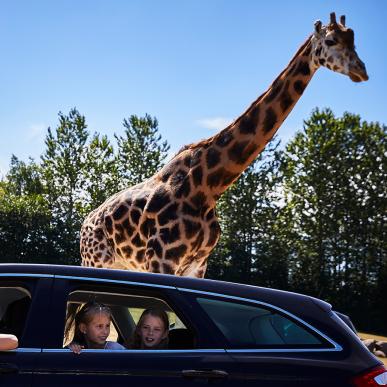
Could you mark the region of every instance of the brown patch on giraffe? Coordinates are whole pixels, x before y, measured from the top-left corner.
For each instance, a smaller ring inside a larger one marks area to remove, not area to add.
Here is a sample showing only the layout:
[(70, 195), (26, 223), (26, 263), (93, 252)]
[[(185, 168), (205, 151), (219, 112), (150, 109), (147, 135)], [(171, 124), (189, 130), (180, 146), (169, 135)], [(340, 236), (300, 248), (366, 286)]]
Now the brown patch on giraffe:
[(141, 238), (138, 232), (132, 239), (131, 242), (134, 246), (141, 247), (145, 246), (145, 243)]
[(134, 227), (130, 225), (130, 223), (128, 219), (126, 219), (122, 222), (122, 226), (124, 231), (129, 238), (132, 236), (134, 229)]
[(247, 141), (235, 142), (228, 151), (228, 155), (231, 160), (237, 163), (239, 163), (239, 162), (242, 157), (244, 151), (249, 142), (249, 141), (245, 140)]
[(266, 112), (265, 118), (263, 124), (263, 131), (265, 134), (271, 131), (273, 128), (277, 120), (277, 116), (275, 112), (272, 108), (268, 108)]
[(156, 273), (160, 273), (160, 263), (158, 261), (154, 260), (151, 261), (152, 272)]
[(272, 102), (279, 94), (283, 86), (283, 81), (280, 79), (276, 79), (273, 83), (266, 97), (265, 98), (265, 102), (268, 103)]
[(200, 229), (200, 230), (197, 237), (193, 243), (191, 243), (191, 248), (193, 251), (197, 251), (202, 246), (204, 239), (204, 233), (202, 229)]
[(192, 221), (187, 219), (183, 219), (183, 221), (185, 232), (187, 239), (191, 239), (200, 229), (201, 228), (201, 224), (198, 222)]
[(116, 245), (118, 245), (125, 241), (126, 239), (126, 238), (123, 233), (119, 233), (118, 231), (115, 235), (115, 241)]
[(113, 212), (113, 216), (112, 214), (114, 220), (117, 221), (123, 217), (128, 211), (128, 207), (126, 205), (122, 204)]
[(303, 81), (299, 80), (298, 80), (296, 81), (295, 81), (293, 86), (296, 93), (300, 95), (302, 95), (303, 92), (306, 86), (306, 85)]
[(165, 208), (158, 216), (158, 222), (160, 226), (162, 226), (178, 218), (177, 213), (177, 212), (179, 205), (178, 203), (172, 203), (172, 204)]
[(280, 97), (280, 105), (282, 109), (283, 113), (287, 111), (289, 107), (293, 104), (293, 100), (290, 95), (287, 88), (286, 87)]
[(136, 256), (136, 261), (140, 263), (144, 261), (145, 251), (145, 249), (140, 249), (142, 250), (137, 251)]
[(121, 248), (121, 250), (126, 258), (132, 257), (131, 256), (133, 252), (132, 248), (129, 246), (125, 246)]
[(99, 228), (94, 231), (94, 234), (98, 241), (102, 241), (104, 238), (104, 234), (102, 229), (100, 228)]
[(146, 218), (144, 222), (141, 224), (140, 229), (141, 233), (147, 238), (151, 235), (152, 235), (156, 232), (155, 221), (156, 220), (152, 219)]
[(142, 211), (144, 208), (147, 202), (148, 201), (144, 198), (138, 198), (134, 201), (133, 205), (140, 209)]
[(209, 233), (209, 238), (207, 244), (207, 246), (214, 246), (216, 243), (220, 235), (221, 231), (219, 224), (217, 221), (213, 221), (210, 225), (209, 227), (210, 235)]
[(160, 229), (160, 237), (161, 239), (165, 244), (172, 243), (180, 239), (180, 229), (179, 224), (175, 224), (174, 226), (169, 228), (165, 227)]
[[(189, 178), (184, 171), (184, 176), (178, 183), (174, 184), (175, 187), (175, 197), (178, 198), (185, 197), (189, 195), (191, 188)], [(173, 186), (173, 183), (171, 183), (172, 184)]]
[(202, 151), (199, 149), (195, 149), (192, 154), (191, 163), (191, 167), (193, 167), (199, 164), (201, 160), (202, 155)]
[(140, 217), (141, 217), (141, 212), (137, 209), (132, 209), (130, 212), (130, 217), (132, 221), (135, 225), (138, 225)]
[(295, 76), (300, 74), (305, 76), (310, 75), (310, 70), (309, 63), (305, 61), (300, 61), (295, 70), (294, 75)]
[(201, 185), (202, 184), (203, 172), (202, 168), (200, 165), (193, 169), (192, 172), (193, 182), (195, 186), (196, 187)]
[(174, 274), (174, 273), (173, 269), (171, 265), (166, 263), (163, 263), (162, 266), (162, 272), (165, 274)]
[(105, 223), (106, 229), (110, 235), (111, 234), (113, 233), (113, 222), (111, 217), (110, 216), (106, 216), (108, 217), (105, 217)]
[(215, 137), (215, 144), (219, 146), (220, 147), (225, 147), (229, 145), (230, 143), (234, 138), (229, 129), (226, 129), (222, 131)]
[(199, 217), (200, 215), (200, 209), (197, 209), (191, 206), (188, 202), (184, 202), (182, 208), (182, 210), (183, 214), (192, 216), (193, 217)]
[(153, 213), (158, 212), (169, 203), (170, 203), (171, 199), (169, 194), (165, 188), (164, 187), (160, 187), (158, 188), (157, 188), (154, 194), (151, 198), (147, 207), (148, 212), (149, 212)]
[(186, 253), (187, 249), (186, 245), (182, 244), (178, 246), (173, 248), (167, 249), (165, 255), (165, 259), (175, 261), (173, 262), (178, 263), (180, 258)]
[(198, 209), (203, 207), (206, 203), (206, 197), (204, 193), (205, 192), (200, 191), (190, 198), (191, 203)]
[(163, 253), (163, 249), (160, 243), (157, 238), (155, 238), (148, 241), (147, 248), (149, 248), (153, 249), (157, 257), (162, 258)]
[(238, 125), (239, 129), (240, 134), (255, 134), (257, 126), (259, 119), (259, 115), (260, 109), (258, 104), (257, 106), (253, 107), (248, 114), (241, 119)]
[(214, 148), (209, 148), (206, 154), (206, 158), (207, 168), (210, 169), (219, 164), (219, 163), (221, 159), (221, 154), (218, 150)]

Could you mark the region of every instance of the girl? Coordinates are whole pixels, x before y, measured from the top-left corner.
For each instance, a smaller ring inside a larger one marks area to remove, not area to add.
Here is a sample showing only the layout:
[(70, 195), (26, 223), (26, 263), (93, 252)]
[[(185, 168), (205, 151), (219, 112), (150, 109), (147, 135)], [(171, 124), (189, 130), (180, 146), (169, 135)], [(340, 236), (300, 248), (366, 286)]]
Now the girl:
[(152, 309), (146, 309), (142, 314), (135, 329), (129, 348), (134, 349), (165, 349), (168, 345), (169, 321), (166, 312), (160, 309), (150, 308)]
[(93, 301), (94, 302), (89, 302), (82, 306), (75, 316), (75, 328), (73, 340), (69, 345), (69, 348), (75, 353), (79, 354), (83, 348), (90, 349), (102, 349), (121, 350), (125, 349), (123, 346), (115, 342), (107, 341), (110, 332), (111, 316), (110, 308), (102, 304), (97, 303)]

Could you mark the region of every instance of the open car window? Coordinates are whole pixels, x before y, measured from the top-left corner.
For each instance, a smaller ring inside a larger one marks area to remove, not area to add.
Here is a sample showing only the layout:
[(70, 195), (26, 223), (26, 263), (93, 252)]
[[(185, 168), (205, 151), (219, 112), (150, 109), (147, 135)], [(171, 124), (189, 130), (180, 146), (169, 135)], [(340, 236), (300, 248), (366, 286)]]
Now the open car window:
[(117, 342), (126, 347), (128, 346), (140, 317), (144, 310), (151, 308), (161, 309), (167, 313), (169, 322), (169, 344), (167, 349), (172, 349), (195, 348), (195, 343), (194, 333), (183, 322), (172, 308), (163, 300), (159, 298), (146, 295), (132, 294), (124, 294), (105, 292), (94, 292), (78, 290), (71, 293), (68, 298), (67, 305), (65, 331), (63, 345), (65, 347), (72, 341), (74, 330), (74, 318), (76, 311), (86, 303), (92, 300), (105, 305), (109, 307), (112, 313), (112, 318), (110, 334), (107, 340)]
[(31, 302), (31, 295), (26, 289), (19, 287), (0, 287), (0, 333), (13, 334), (20, 340), (23, 334), (28, 313)]
[(310, 328), (290, 317), (268, 307), (261, 306), (209, 298), (202, 298), (198, 297), (197, 301), (225, 337), (228, 343), (228, 348), (240, 349), (243, 348), (252, 348), (256, 349), (263, 348), (287, 349), (294, 348), (328, 348), (332, 346), (329, 343)]

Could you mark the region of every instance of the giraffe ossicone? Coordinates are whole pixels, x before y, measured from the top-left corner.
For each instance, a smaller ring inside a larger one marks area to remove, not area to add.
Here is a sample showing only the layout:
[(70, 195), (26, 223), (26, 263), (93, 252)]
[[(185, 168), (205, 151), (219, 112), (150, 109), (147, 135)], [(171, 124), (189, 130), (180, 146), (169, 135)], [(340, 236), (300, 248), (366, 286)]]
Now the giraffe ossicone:
[(204, 277), (208, 257), (220, 237), (220, 229), (215, 210), (217, 199), (241, 174), (266, 146), (301, 96), (317, 69), (323, 66), (333, 71), (347, 75), (354, 82), (366, 81), (368, 77), (365, 67), (355, 51), (353, 31), (345, 26), (344, 15), (338, 24), (333, 12), (326, 27), (319, 20), (315, 24), (314, 32), (299, 49), (286, 67), (263, 94), (257, 98), (245, 112), (230, 125), (215, 135), (203, 141), (185, 147), (155, 175), (140, 184), (122, 191), (108, 199), (86, 217), (81, 229), (80, 246), (83, 266), (90, 266), (172, 274), (181, 276)]

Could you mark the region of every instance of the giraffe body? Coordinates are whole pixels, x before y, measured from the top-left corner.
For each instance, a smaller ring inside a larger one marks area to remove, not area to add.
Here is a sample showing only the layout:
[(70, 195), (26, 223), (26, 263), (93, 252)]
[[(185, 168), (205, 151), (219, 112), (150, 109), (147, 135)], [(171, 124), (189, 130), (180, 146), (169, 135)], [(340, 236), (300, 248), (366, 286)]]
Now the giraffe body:
[(322, 66), (350, 77), (352, 81), (359, 82), (369, 79), (364, 64), (358, 57), (354, 47), (354, 32), (345, 26), (345, 18), (341, 17), (341, 24), (336, 23), (335, 17), (332, 13), (330, 25), (322, 26), (320, 21), (315, 23), (315, 31), (298, 50), (294, 57), (269, 88), (241, 116), (225, 129), (209, 139), (185, 147), (166, 165), (147, 181), (117, 193), (86, 217), (81, 230), (81, 246), (82, 265), (89, 266), (115, 268), (166, 273), (184, 276), (203, 277), (207, 266), (207, 258), (219, 239), (220, 229), (215, 210), (216, 200), (231, 185), (266, 146), (299, 99), (317, 69)]

